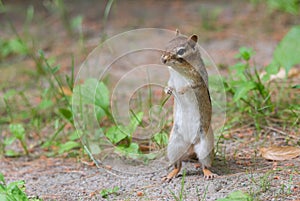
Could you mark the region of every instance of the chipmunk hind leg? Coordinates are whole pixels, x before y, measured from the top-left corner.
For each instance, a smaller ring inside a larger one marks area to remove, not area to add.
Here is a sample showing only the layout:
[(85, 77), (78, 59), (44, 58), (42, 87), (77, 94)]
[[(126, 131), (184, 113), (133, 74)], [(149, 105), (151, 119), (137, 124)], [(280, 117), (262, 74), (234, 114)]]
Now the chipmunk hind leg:
[(209, 170), (209, 169), (211, 166), (212, 161), (213, 157), (214, 156), (210, 156), (213, 155), (213, 150), (207, 157), (203, 159), (199, 159), (200, 162), (202, 166), (202, 170), (204, 175), (204, 179), (212, 179), (216, 177), (218, 175), (214, 173)]
[(199, 162), (201, 163), (204, 176), (205, 179), (211, 179), (217, 176), (217, 174), (212, 173), (208, 168), (212, 167), (211, 166), (214, 154), (213, 147), (214, 146), (213, 141), (213, 135), (211, 140), (208, 135), (207, 137), (201, 138), (200, 142), (199, 143), (194, 145), (194, 150), (197, 155)]
[(171, 164), (174, 164), (174, 168), (167, 176), (162, 178), (162, 181), (166, 181), (168, 182), (172, 180), (173, 178), (177, 176), (181, 169), (182, 165), (182, 161), (187, 155), (188, 148), (190, 147), (190, 144), (184, 141), (181, 136), (176, 133), (173, 132), (171, 136), (170, 142), (169, 142), (167, 150), (169, 160)]

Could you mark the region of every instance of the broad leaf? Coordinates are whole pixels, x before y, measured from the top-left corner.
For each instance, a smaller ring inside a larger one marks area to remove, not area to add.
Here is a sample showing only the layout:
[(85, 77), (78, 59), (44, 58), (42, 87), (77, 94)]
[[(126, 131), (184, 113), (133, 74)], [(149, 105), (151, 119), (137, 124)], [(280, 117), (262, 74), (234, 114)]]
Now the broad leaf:
[[(300, 63), (300, 55), (299, 57), (300, 49), (300, 26), (295, 26), (288, 32), (278, 45), (275, 50), (273, 56), (273, 61), (271, 62), (275, 67), (273, 68), (278, 68), (278, 65), (285, 68), (287, 72), (295, 65)], [(274, 72), (276, 73), (276, 69)]]
[(109, 139), (112, 144), (116, 144), (127, 137), (128, 137), (127, 133), (129, 132), (127, 131), (122, 127), (120, 125), (119, 127), (115, 126), (113, 126), (111, 127), (107, 130), (105, 136)]
[(141, 123), (143, 116), (143, 112), (140, 112), (136, 114), (132, 114), (130, 123), (129, 128), (130, 135), (132, 135), (135, 130), (136, 130), (137, 126)]
[(10, 132), (18, 139), (23, 140), (25, 137), (25, 130), (22, 124), (10, 124), (9, 127)]
[(74, 90), (73, 94), (74, 94), (73, 98), (77, 98), (72, 100), (74, 104), (80, 104), (78, 103), (92, 105), (94, 106), (97, 118), (100, 119), (104, 116), (110, 114), (109, 109), (110, 99), (109, 95), (109, 91), (105, 84), (95, 79), (87, 79), (84, 83), (75, 87)]
[(81, 145), (80, 143), (73, 141), (69, 141), (64, 144), (62, 144), (60, 145), (59, 154), (61, 154), (65, 152), (67, 152), (75, 148), (79, 148)]
[(116, 147), (116, 151), (120, 153), (130, 157), (130, 158), (135, 159), (139, 158), (141, 155), (139, 153), (139, 145), (136, 143), (131, 143), (128, 147), (126, 146), (120, 146)]

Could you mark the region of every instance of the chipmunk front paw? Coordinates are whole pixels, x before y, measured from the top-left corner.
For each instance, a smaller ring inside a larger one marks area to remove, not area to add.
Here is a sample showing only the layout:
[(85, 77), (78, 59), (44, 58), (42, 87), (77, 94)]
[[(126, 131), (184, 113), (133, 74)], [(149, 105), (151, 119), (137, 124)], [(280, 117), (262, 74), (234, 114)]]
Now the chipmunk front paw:
[(173, 93), (174, 89), (173, 87), (167, 86), (164, 88), (164, 92), (167, 94), (171, 95)]

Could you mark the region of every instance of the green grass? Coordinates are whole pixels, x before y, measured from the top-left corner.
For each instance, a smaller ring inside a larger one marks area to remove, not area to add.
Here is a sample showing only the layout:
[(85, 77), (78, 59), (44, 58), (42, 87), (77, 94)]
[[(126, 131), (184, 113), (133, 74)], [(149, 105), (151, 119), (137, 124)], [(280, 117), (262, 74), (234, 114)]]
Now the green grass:
[[(42, 50), (37, 50), (34, 44), (35, 42), (31, 43), (33, 37), (29, 32), (29, 27), (34, 17), (34, 11), (32, 5), (27, 8), (27, 15), (22, 35), (18, 33), (11, 21), (8, 22), (13, 33), (12, 38), (7, 39), (2, 38), (0, 42), (0, 60), (4, 60), (22, 56), (24, 59), (33, 61), (35, 69), (35, 71), (26, 71), (25, 75), (36, 81), (36, 83), (41, 83), (47, 87), (37, 85), (33, 87), (34, 82), (22, 83), (21, 89), (15, 89), (14, 84), (10, 86), (4, 83), (3, 88), (3, 101), (4, 105), (1, 105), (5, 112), (1, 115), (0, 120), (2, 129), (9, 131), (3, 136), (5, 141), (1, 141), (1, 151), (2, 155), (13, 157), (13, 156), (30, 155), (29, 148), (32, 144), (30, 139), (35, 138), (34, 146), (39, 146), (45, 148), (49, 148), (51, 144), (60, 147), (65, 143), (69, 148), (60, 148), (57, 153), (53, 153), (50, 148), (51, 155), (59, 154), (70, 151), (71, 140), (73, 143), (73, 148), (80, 146), (78, 139), (74, 139), (67, 141), (61, 139), (63, 138), (56, 139), (60, 134), (64, 133), (63, 129), (68, 124), (73, 124), (70, 100), (71, 96), (64, 93), (68, 90), (72, 92), (74, 83), (74, 63), (72, 58), (72, 71), (71, 76), (59, 74), (60, 66), (55, 64), (55, 58), (46, 58)], [(13, 149), (15, 141), (19, 141), (24, 153), (17, 152)], [(47, 127), (49, 133), (53, 132), (52, 135), (43, 136), (40, 132)], [(41, 100), (37, 104), (32, 100), (37, 98)], [(17, 79), (15, 84), (19, 84)], [(74, 132), (71, 129), (70, 134)]]
[(185, 196), (184, 188), (185, 182), (185, 178), (186, 172), (184, 169), (182, 178), (181, 183), (181, 187), (180, 191), (176, 194), (175, 192), (170, 189), (169, 190), (172, 195), (174, 200), (179, 201), (183, 201)]
[[(300, 39), (296, 37), (300, 34), (300, 26), (295, 26), (289, 31), (276, 48), (273, 55), (273, 59), (270, 64), (264, 67), (266, 70), (266, 74), (262, 76), (258, 71), (256, 66), (253, 64), (252, 59), (255, 53), (251, 48), (241, 47), (236, 57), (240, 61), (231, 67), (229, 77), (223, 81), (226, 89), (231, 98), (227, 115), (233, 123), (239, 121), (241, 125), (249, 122), (253, 124), (257, 130), (261, 130), (264, 126), (278, 124), (283, 127), (296, 128), (299, 123), (299, 113), (297, 100), (299, 96), (293, 86), (287, 82), (287, 77), (283, 78), (286, 84), (282, 84), (282, 80), (271, 80), (271, 75), (277, 74), (281, 66), (282, 68), (283, 66), (287, 74), (293, 66), (300, 63), (300, 59), (296, 55), (299, 50)], [(287, 98), (291, 96), (295, 96), (295, 99)]]

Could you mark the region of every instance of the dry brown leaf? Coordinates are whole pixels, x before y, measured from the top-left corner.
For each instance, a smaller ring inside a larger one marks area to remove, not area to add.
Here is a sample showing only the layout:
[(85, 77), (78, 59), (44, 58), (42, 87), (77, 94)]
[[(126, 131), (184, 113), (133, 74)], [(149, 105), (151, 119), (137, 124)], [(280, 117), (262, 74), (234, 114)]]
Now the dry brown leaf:
[(261, 148), (260, 151), (262, 155), (263, 158), (270, 160), (280, 161), (283, 160), (289, 160), (298, 157), (300, 154), (300, 148), (296, 147), (287, 146), (283, 147), (279, 147), (271, 146), (273, 147), (265, 148)]

